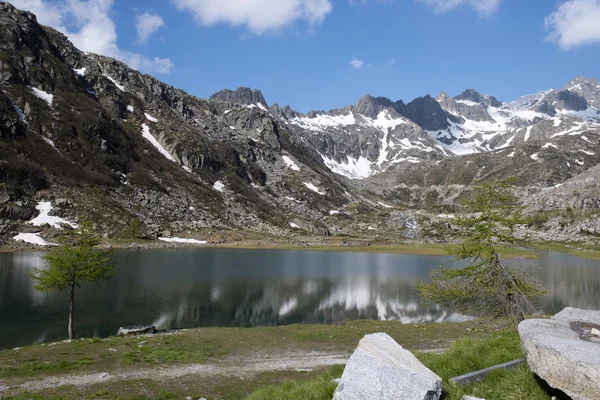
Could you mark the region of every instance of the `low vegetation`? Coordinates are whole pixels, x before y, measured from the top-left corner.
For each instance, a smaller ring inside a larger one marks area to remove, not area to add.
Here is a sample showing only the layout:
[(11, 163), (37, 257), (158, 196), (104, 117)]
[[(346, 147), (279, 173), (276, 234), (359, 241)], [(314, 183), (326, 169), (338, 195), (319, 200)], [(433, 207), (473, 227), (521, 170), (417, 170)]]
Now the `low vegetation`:
[[(9, 389), (2, 394), (2, 399), (76, 399), (89, 398), (112, 399), (152, 399), (164, 396), (216, 399), (242, 399), (260, 388), (292, 382), (308, 382), (317, 378), (325, 369), (313, 368), (309, 371), (289, 369), (252, 373), (239, 365), (243, 360), (254, 366), (257, 359), (283, 358), (316, 353), (335, 355), (344, 359), (349, 357), (360, 339), (367, 333), (386, 332), (404, 347), (416, 351), (428, 350), (443, 351), (457, 340), (465, 337), (482, 338), (498, 329), (502, 322), (481, 320), (465, 323), (407, 324), (391, 321), (355, 321), (340, 325), (294, 325), (275, 327), (243, 328), (208, 328), (179, 331), (175, 333), (135, 337), (80, 340), (25, 347), (20, 349), (0, 351), (0, 382)], [(179, 368), (194, 364), (233, 366), (235, 371), (244, 370), (248, 375), (241, 376), (231, 373), (203, 377), (195, 375), (151, 383), (147, 379), (133, 378), (112, 381), (108, 384), (97, 384), (75, 387), (61, 386), (28, 393), (26, 383), (68, 375), (80, 375), (101, 373), (126, 374), (132, 371)], [(295, 391), (302, 389), (294, 383)]]

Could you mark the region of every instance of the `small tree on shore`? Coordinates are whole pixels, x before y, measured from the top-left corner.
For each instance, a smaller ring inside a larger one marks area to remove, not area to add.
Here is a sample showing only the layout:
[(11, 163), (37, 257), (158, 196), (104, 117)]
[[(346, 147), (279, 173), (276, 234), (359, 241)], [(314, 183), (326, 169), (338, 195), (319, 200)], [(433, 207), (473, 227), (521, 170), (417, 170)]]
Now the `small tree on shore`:
[(511, 266), (501, 258), (498, 250), (502, 247), (527, 246), (527, 238), (518, 238), (513, 234), (520, 219), (520, 209), (516, 206), (517, 200), (510, 190), (510, 183), (506, 181), (501, 183), (489, 183), (474, 187), (471, 198), (464, 202), (466, 214), (458, 217), (455, 223), (465, 234), (465, 238), (460, 246), (452, 250), (456, 261), (466, 261), (468, 266), (458, 269), (450, 269), (443, 266), (431, 273), (429, 282), (419, 284), (418, 289), (422, 297), (445, 307), (473, 316), (513, 317), (519, 322), (535, 310), (535, 302), (545, 295), (545, 290), (528, 275), (515, 266)]
[(115, 264), (109, 263), (109, 251), (100, 251), (95, 248), (99, 241), (93, 230), (91, 222), (84, 217), (81, 222), (74, 238), (61, 238), (58, 246), (55, 247), (43, 257), (47, 264), (47, 268), (41, 269), (36, 268), (29, 274), (34, 282), (34, 289), (45, 292), (58, 292), (66, 290), (70, 290), (68, 325), (68, 339), (74, 339), (74, 322), (75, 288), (81, 288), (82, 284), (104, 280), (109, 280), (112, 276)]

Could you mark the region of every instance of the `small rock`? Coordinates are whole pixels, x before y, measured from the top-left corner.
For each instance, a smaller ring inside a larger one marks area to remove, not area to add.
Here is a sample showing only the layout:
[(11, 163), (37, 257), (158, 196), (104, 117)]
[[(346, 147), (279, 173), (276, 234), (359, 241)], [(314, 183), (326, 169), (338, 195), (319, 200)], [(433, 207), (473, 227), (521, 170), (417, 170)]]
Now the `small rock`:
[(599, 330), (595, 328), (593, 328), (590, 332), (591, 335), (598, 336), (600, 337), (600, 330)]

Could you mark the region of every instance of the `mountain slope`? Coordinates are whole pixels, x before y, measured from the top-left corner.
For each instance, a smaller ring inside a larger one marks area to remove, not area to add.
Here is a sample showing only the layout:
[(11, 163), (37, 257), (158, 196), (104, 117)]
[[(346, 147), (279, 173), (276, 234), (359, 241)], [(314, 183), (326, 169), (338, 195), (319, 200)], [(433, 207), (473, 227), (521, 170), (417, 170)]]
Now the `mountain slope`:
[[(230, 103), (219, 98), (204, 101), (131, 69), (118, 61), (98, 55), (79, 52), (60, 32), (38, 25), (33, 14), (19, 11), (7, 3), (0, 3), (1, 54), (0, 79), (2, 116), (0, 173), (5, 209), (25, 208), (27, 216), (35, 215), (34, 202), (43, 199), (54, 200), (65, 197), (71, 199), (61, 212), (74, 218), (84, 209), (102, 223), (101, 230), (114, 235), (131, 219), (138, 217), (153, 235), (189, 231), (207, 227), (216, 229), (235, 227), (282, 234), (290, 229), (290, 224), (324, 234), (328, 230), (316, 222), (347, 202), (350, 190), (330, 172), (311, 148), (294, 138), (263, 106)], [(14, 229), (9, 221), (1, 225), (4, 231)], [(264, 102), (260, 92), (251, 92), (255, 97)]]
[(49, 241), (60, 232), (60, 224), (31, 224), (33, 218), (48, 222), (55, 215), (74, 222), (83, 211), (92, 217), (100, 231), (109, 237), (131, 235), (130, 227), (141, 221), (140, 237), (176, 236), (221, 238), (224, 230), (253, 231), (281, 236), (300, 234), (361, 234), (416, 235), (414, 209), (452, 208), (474, 182), (518, 176), (523, 196), (564, 183), (600, 163), (600, 119), (596, 107), (600, 98), (600, 86), (595, 79), (576, 78), (561, 90), (549, 90), (508, 103), (470, 89), (453, 98), (443, 93), (437, 97), (423, 96), (406, 103), (368, 95), (341, 109), (300, 113), (290, 107), (270, 106), (260, 91), (247, 88), (220, 91), (208, 99), (200, 99), (132, 69), (114, 59), (79, 51), (59, 31), (38, 25), (35, 16), (0, 1), (0, 237), (6, 244), (21, 233)]

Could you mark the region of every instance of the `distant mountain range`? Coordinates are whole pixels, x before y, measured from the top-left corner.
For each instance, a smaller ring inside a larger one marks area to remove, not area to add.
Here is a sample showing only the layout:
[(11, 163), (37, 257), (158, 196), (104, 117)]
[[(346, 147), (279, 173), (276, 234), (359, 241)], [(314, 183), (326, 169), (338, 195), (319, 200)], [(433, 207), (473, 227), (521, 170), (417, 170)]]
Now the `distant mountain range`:
[(0, 1), (0, 235), (11, 245), (11, 238), (25, 231), (51, 239), (57, 228), (31, 226), (26, 222), (37, 215), (36, 202), (49, 200), (57, 214), (74, 219), (83, 210), (97, 221), (98, 229), (110, 236), (121, 235), (131, 219), (139, 219), (147, 237), (182, 235), (216, 235), (223, 230), (251, 230), (283, 236), (292, 234), (372, 234), (376, 232), (403, 235), (421, 222), (411, 209), (450, 209), (474, 182), (517, 176), (526, 202), (532, 193), (548, 192), (550, 206), (559, 208), (581, 203), (581, 196), (550, 194), (571, 179), (584, 183), (587, 170), (600, 163), (599, 149), (600, 137), (600, 85), (596, 79), (578, 77), (559, 90), (548, 90), (507, 103), (470, 89), (453, 98), (444, 93), (417, 98), (408, 103), (366, 95), (350, 106), (334, 110), (299, 113), (288, 106), (268, 105), (260, 91), (246, 88), (222, 91), (202, 100), (140, 73), (111, 58), (79, 51), (59, 31), (38, 25), (35, 16)]

